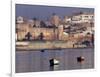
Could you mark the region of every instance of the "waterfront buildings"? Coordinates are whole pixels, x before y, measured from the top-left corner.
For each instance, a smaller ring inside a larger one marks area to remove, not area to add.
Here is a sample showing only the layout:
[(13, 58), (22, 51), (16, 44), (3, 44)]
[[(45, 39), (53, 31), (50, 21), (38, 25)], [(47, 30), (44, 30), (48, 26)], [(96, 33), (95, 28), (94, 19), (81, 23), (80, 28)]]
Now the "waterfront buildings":
[(83, 13), (79, 14), (81, 13), (74, 15), (72, 17), (72, 23), (89, 23), (94, 22), (94, 15), (93, 14), (85, 13)]
[(79, 41), (79, 39), (83, 39), (83, 40), (87, 37), (85, 36), (89, 36), (90, 41), (93, 33), (94, 35), (94, 16), (93, 14), (85, 13), (79, 13), (77, 14), (73, 14), (73, 16), (65, 16), (62, 20), (58, 15), (54, 14), (50, 17), (48, 18), (51, 20), (46, 21), (40, 20), (36, 18), (30, 19), (24, 19), (24, 18), (20, 16), (17, 18), (16, 25), (16, 34), (17, 40), (27, 40), (28, 37), (31, 40), (41, 40), (39, 39), (46, 40), (61, 40), (66, 41), (70, 40), (71, 41), (76, 40), (74, 41)]

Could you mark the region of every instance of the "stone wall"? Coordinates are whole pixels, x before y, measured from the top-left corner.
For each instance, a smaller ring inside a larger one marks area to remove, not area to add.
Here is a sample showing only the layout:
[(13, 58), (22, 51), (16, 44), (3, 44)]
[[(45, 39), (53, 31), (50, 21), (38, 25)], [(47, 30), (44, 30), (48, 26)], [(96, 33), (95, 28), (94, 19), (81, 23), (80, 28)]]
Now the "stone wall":
[(25, 39), (25, 36), (29, 31), (32, 36), (31, 39), (34, 39), (32, 40), (37, 39), (38, 39), (38, 38), (41, 32), (42, 34), (43, 32), (43, 37), (44, 35), (43, 39), (46, 40), (64, 40), (62, 39), (63, 35), (62, 37), (63, 33), (63, 27), (60, 26), (59, 28), (54, 28), (56, 29), (52, 28), (45, 28), (33, 27), (28, 24), (17, 24), (16, 27), (18, 29), (17, 34), (17, 38), (18, 40), (22, 40)]

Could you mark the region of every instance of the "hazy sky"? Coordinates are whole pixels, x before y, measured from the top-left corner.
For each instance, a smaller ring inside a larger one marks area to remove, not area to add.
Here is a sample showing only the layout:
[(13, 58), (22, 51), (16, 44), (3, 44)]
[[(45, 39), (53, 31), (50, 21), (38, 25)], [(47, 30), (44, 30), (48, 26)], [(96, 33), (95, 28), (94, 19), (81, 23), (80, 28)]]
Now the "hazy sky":
[(50, 16), (54, 13), (55, 13), (62, 18), (63, 17), (66, 15), (72, 15), (72, 13), (75, 13), (81, 11), (83, 12), (94, 13), (94, 9), (92, 8), (82, 8), (68, 7), (63, 7), (49, 6), (35, 5), (30, 5), (20, 4), (16, 4), (16, 16), (19, 17), (17, 16), (22, 16), (26, 18), (31, 19), (35, 17), (38, 19), (42, 20), (46, 20), (49, 19)]

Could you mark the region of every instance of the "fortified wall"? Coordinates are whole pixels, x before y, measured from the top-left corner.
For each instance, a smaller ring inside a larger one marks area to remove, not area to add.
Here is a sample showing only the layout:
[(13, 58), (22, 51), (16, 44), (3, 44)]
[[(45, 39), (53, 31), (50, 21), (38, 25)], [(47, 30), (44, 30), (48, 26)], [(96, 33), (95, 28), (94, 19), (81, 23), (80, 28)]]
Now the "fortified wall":
[(16, 32), (17, 36), (17, 40), (22, 40), (26, 38), (25, 36), (26, 36), (29, 31), (32, 36), (31, 37), (32, 41), (33, 40), (39, 39), (38, 38), (41, 32), (43, 35), (43, 39), (46, 40), (63, 40), (62, 36), (63, 34), (63, 25), (61, 25), (57, 28), (53, 29), (55, 28), (44, 28), (46, 27), (43, 28), (39, 27), (41, 28), (37, 27), (34, 27), (27, 23), (24, 23), (20, 24), (16, 24), (16, 27), (17, 31)]

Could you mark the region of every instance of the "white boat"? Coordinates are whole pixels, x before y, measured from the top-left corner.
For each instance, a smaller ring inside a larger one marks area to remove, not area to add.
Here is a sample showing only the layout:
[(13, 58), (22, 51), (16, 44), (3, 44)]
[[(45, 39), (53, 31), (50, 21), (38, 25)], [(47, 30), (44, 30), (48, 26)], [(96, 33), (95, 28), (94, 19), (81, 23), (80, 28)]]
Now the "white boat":
[(59, 64), (59, 61), (56, 59), (54, 59), (54, 64)]
[(60, 60), (54, 59), (50, 59), (50, 66), (59, 65), (60, 62), (58, 61)]

